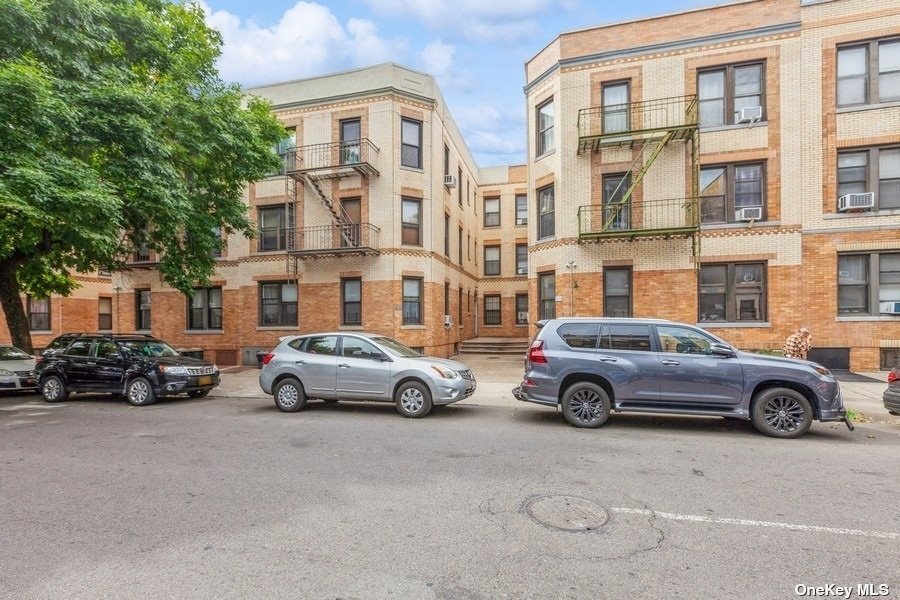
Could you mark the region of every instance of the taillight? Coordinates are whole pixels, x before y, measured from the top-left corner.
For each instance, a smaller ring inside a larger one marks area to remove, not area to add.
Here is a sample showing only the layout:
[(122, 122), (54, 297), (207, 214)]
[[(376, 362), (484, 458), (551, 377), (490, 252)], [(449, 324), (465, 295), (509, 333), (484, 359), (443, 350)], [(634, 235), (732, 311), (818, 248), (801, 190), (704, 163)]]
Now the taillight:
[(274, 359), (275, 355), (276, 354), (270, 353), (266, 353), (262, 358), (262, 365), (266, 365)]
[(532, 363), (538, 363), (547, 364), (548, 361), (542, 350), (544, 342), (536, 339), (531, 345), (528, 352), (528, 360)]
[(888, 383), (892, 383), (898, 380), (897, 370), (895, 369), (891, 371), (890, 371), (887, 378)]

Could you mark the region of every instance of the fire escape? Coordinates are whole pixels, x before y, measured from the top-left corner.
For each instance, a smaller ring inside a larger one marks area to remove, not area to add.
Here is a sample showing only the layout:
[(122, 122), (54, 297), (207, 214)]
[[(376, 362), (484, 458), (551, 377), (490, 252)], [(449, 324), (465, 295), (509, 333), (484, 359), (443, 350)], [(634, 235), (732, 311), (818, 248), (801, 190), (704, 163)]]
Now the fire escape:
[[(662, 238), (689, 237), (693, 256), (699, 255), (700, 238), (698, 105), (695, 95), (581, 109), (578, 118), (578, 155), (588, 155), (608, 149), (628, 149), (632, 158), (629, 175), (621, 179), (613, 190), (597, 204), (579, 206), (579, 242), (602, 241), (606, 239), (634, 239), (638, 237)], [(666, 148), (684, 148), (679, 152), (688, 152), (689, 190), (688, 197), (659, 198), (647, 197), (646, 187), (642, 199), (635, 198), (635, 192)]]
[(289, 148), (283, 155), (285, 182), (286, 214), (295, 216), (302, 206), (298, 201), (303, 198), (304, 190), (308, 190), (321, 201), (330, 214), (331, 223), (300, 228), (294, 227), (292, 222), (285, 232), (285, 244), (287, 252), (288, 274), (293, 279), (297, 279), (299, 268), (298, 259), (326, 256), (379, 254), (378, 238), (379, 228), (370, 223), (359, 222), (359, 217), (348, 214), (341, 203), (333, 198), (330, 189), (333, 180), (354, 176), (365, 178), (380, 175), (375, 165), (379, 149), (367, 138), (342, 142), (314, 144)]

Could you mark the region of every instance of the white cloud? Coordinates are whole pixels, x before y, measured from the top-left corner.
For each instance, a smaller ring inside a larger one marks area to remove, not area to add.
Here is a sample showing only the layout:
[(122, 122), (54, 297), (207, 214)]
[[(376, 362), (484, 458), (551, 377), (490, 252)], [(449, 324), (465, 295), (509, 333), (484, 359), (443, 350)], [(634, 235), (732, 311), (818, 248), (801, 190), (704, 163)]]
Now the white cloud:
[(456, 47), (452, 44), (445, 43), (439, 38), (428, 43), (420, 53), (417, 65), (419, 69), (434, 76), (443, 91), (465, 91), (471, 88), (472, 82), (472, 77), (470, 73), (457, 67), (455, 60)]
[(224, 10), (214, 11), (204, 2), (199, 2), (207, 16), (207, 23), (222, 33), (224, 44), (218, 67), (224, 79), (239, 81), (244, 84), (268, 83), (393, 60), (402, 55), (406, 45), (402, 40), (380, 38), (374, 22), (353, 18), (342, 24), (328, 7), (312, 2), (300, 1), (284, 12), (278, 22), (270, 26), (260, 26), (251, 20), (244, 21), (237, 16)]
[(520, 102), (501, 108), (489, 102), (478, 102), (480, 103), (463, 105), (453, 108), (453, 115), (470, 149), (480, 165), (487, 166), (522, 161), (526, 151), (525, 134), (524, 104)]

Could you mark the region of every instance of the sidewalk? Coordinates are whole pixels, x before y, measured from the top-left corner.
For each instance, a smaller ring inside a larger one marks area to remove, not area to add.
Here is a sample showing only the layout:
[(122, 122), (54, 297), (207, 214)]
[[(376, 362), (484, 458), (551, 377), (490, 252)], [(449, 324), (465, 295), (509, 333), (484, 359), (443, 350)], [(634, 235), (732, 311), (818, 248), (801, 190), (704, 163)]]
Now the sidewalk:
[[(470, 354), (453, 357), (471, 368), (478, 383), (478, 390), (470, 397), (460, 403), (465, 404), (506, 407), (512, 409), (521, 408), (528, 405), (514, 399), (511, 393), (512, 388), (521, 381), (524, 366), (522, 357)], [(900, 425), (900, 417), (891, 416), (882, 404), (882, 395), (887, 386), (885, 373), (861, 373), (875, 380), (870, 382), (841, 382), (841, 387), (846, 407), (862, 414), (867, 421)], [(211, 396), (272, 399), (260, 390), (258, 382), (259, 369), (248, 367), (233, 367), (222, 372), (222, 384), (212, 392)]]

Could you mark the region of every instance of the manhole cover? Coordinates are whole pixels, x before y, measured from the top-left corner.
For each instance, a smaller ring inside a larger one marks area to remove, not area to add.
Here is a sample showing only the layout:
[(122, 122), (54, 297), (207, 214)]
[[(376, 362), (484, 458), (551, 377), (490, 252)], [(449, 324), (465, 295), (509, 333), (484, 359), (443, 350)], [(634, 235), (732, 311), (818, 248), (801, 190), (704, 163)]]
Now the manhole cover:
[(607, 523), (609, 516), (608, 511), (598, 504), (578, 497), (559, 495), (547, 495), (529, 499), (524, 506), (525, 512), (536, 521), (550, 528), (570, 532), (581, 532), (597, 530)]

